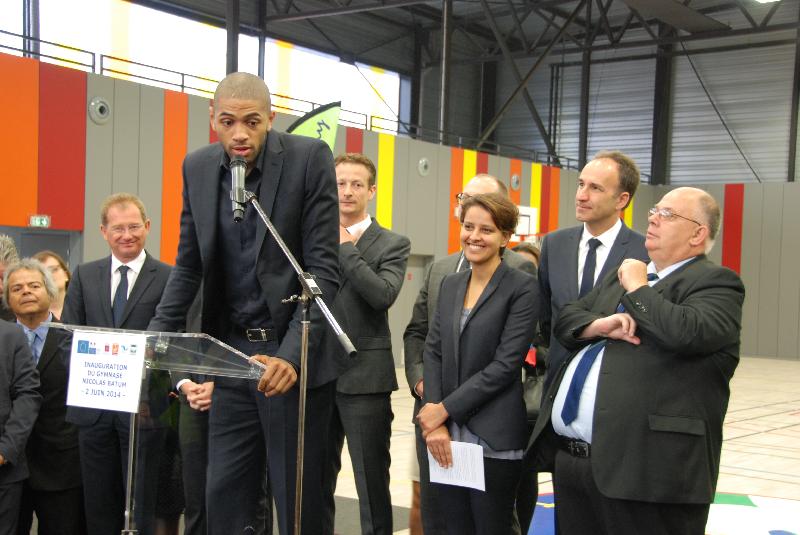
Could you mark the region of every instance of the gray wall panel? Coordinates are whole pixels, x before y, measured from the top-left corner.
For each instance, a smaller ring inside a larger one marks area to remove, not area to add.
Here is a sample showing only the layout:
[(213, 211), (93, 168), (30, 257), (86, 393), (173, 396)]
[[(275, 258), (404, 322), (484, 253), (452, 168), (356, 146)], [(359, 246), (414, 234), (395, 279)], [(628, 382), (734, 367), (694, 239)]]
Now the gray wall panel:
[[(378, 167), (378, 134), (373, 132), (365, 131), (363, 139), (363, 153), (372, 160), (374, 164)], [(376, 202), (374, 201), (368, 204), (368, 213), (375, 218), (376, 212)], [(380, 176), (376, 176), (376, 180), (379, 189), (380, 187)], [(380, 193), (378, 190), (378, 196)]]
[(114, 124), (117, 110), (114, 101), (114, 79), (88, 73), (87, 82), (87, 105), (95, 97), (102, 97), (109, 103), (111, 111), (110, 119), (100, 126), (87, 117), (86, 145), (86, 174), (83, 255), (83, 261), (91, 261), (109, 254), (108, 246), (99, 231), (100, 206), (104, 199), (112, 193), (112, 184), (114, 133)]
[(657, 201), (655, 188), (649, 187), (642, 187), (640, 186), (635, 194), (633, 203), (633, 209), (632, 228), (642, 234), (646, 233), (648, 222), (648, 211)]
[[(800, 277), (798, 277), (798, 266), (800, 266), (800, 251), (797, 246), (797, 234), (795, 229), (800, 228), (800, 213), (797, 209), (800, 204), (800, 187), (796, 184), (787, 184), (783, 186), (782, 213), (780, 244), (781, 255), (780, 260), (780, 271), (778, 277), (778, 284), (780, 289), (777, 314), (778, 318), (778, 344), (777, 357), (800, 359), (798, 328), (800, 324)], [(747, 298), (752, 298), (748, 291)]]
[(164, 134), (164, 93), (162, 89), (146, 86), (141, 86), (140, 98), (139, 121), (140, 126), (138, 144), (139, 148), (138, 161), (138, 181), (139, 187), (138, 194), (145, 206), (151, 222), (151, 230), (147, 239), (147, 251), (157, 258), (160, 252), (160, 241), (162, 222), (161, 202), (162, 198), (163, 148)]
[(409, 151), (410, 139), (397, 136), (395, 140), (394, 169), (392, 213), (392, 227), (394, 231), (406, 236), (408, 231), (407, 227), (409, 216), (408, 211), (411, 205), (408, 198), (408, 176), (410, 171), (409, 160)]
[(187, 153), (195, 150), (209, 144), (210, 130), (209, 100), (203, 97), (189, 96), (188, 103), (187, 151)]
[(502, 179), (503, 169), (503, 158), (493, 155), (488, 155), (488, 174)]
[(522, 161), (521, 170), (519, 178), (520, 190), (520, 204), (523, 206), (530, 206), (531, 182), (530, 178), (531, 176), (531, 163), (526, 161)]
[(114, 80), (114, 107), (116, 112), (114, 122), (112, 164), (112, 192), (125, 192), (138, 193), (139, 185), (138, 186), (139, 174), (138, 170), (139, 160), (140, 112), (140, 85), (126, 80)]
[(779, 289), (778, 287), (777, 268), (780, 255), (781, 185), (774, 185), (770, 187), (762, 186), (760, 235), (756, 236), (756, 240), (746, 240), (745, 243), (754, 244), (759, 243), (759, 255), (760, 267), (758, 275), (758, 292), (752, 295), (757, 301), (755, 323), (757, 327), (758, 337), (756, 352), (757, 356), (775, 356), (777, 352), (777, 311), (775, 305), (778, 300)]
[(438, 179), (436, 185), (436, 204), (437, 208), (435, 211), (435, 253), (436, 260), (447, 255), (448, 243), (448, 227), (450, 219), (454, 216), (450, 211), (450, 188), (451, 148), (444, 146), (437, 146), (439, 156), (438, 159)]
[(561, 169), (560, 176), (559, 205), (558, 228), (564, 228), (574, 226), (580, 224), (575, 217), (575, 195), (579, 173), (575, 170)]
[[(407, 184), (407, 202), (408, 216), (406, 226), (406, 234), (411, 241), (412, 254), (433, 256), (436, 252), (436, 229), (437, 209), (441, 207), (437, 202), (437, 184), (443, 179), (439, 174), (439, 166), (440, 152), (438, 146), (430, 143), (420, 142), (411, 142), (409, 146), (407, 161), (407, 174), (403, 177)], [(418, 169), (418, 163), (421, 158), (427, 158), (429, 166), (428, 176), (422, 176)]]
[[(716, 184), (712, 184), (703, 187), (719, 204), (723, 219), (725, 217), (724, 212), (724, 200), (725, 196), (724, 189), (724, 185)], [(722, 236), (720, 232), (715, 241), (715, 245), (708, 255), (709, 260), (721, 266), (722, 261)]]

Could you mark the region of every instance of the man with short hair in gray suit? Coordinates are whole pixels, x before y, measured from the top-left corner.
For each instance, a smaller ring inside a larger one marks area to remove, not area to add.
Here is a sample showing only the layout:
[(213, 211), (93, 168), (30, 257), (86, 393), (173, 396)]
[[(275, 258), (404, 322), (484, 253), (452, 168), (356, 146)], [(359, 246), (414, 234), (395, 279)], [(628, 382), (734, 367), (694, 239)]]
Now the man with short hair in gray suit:
[[(425, 278), (414, 306), (412, 317), (404, 333), (405, 363), (405, 371), (408, 384), (415, 399), (414, 422), (421, 407), (421, 402), (424, 391), (423, 376), (423, 352), (428, 331), (434, 319), (441, 283), (447, 275), (470, 268), (469, 263), (464, 257), (463, 252), (459, 251), (433, 263), (426, 272)], [(419, 425), (415, 425), (417, 455), (420, 471), (420, 505), (424, 535), (435, 535), (445, 533), (445, 518), (439, 505), (435, 487), (430, 484), (426, 443), (422, 436)], [(509, 194), (506, 185), (493, 176), (486, 174), (479, 174), (470, 180), (466, 185), (463, 192), (457, 195), (459, 202), (455, 216), (459, 218), (461, 201), (472, 195), (490, 193)], [(506, 248), (502, 258), (509, 266), (536, 275), (536, 267), (520, 255)]]
[[(333, 312), (357, 349), (357, 355), (352, 358), (346, 356), (332, 332), (326, 332), (326, 350), (335, 355), (341, 375), (337, 378), (336, 401), (331, 417), (329, 462), (326, 477), (332, 498), (341, 464), (342, 443), (347, 439), (359, 501), (361, 533), (365, 535), (390, 535), (393, 531), (391, 499), (389, 485), (391, 423), (393, 419), (390, 393), (398, 388), (395, 372), (387, 310), (395, 301), (402, 287), (410, 249), (408, 238), (381, 227), (367, 212), (367, 204), (376, 194), (376, 169), (371, 160), (362, 154), (350, 153), (338, 156), (335, 161), (340, 223), (339, 267), (341, 278), (340, 288), (333, 305)], [(327, 509), (329, 523), (332, 529), (335, 507), (331, 499)]]
[(648, 254), (644, 246), (644, 237), (628, 228), (619, 217), (632, 200), (640, 181), (639, 169), (633, 159), (618, 151), (601, 151), (581, 170), (575, 197), (576, 219), (583, 224), (546, 234), (542, 243), (539, 271), (539, 284), (544, 304), (541, 317), (541, 334), (550, 342), (544, 392), (561, 365), (565, 362), (568, 352), (552, 334), (553, 328), (564, 305), (585, 295), (603, 277), (617, 268), (625, 258), (632, 258), (648, 262)]

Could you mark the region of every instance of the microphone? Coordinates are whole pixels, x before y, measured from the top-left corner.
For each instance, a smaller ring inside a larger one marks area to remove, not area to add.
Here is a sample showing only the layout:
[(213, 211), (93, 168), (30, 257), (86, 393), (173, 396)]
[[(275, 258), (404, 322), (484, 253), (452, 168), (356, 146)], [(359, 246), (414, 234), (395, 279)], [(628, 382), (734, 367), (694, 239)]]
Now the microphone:
[(243, 219), (245, 207), (245, 198), (244, 191), (246, 168), (246, 163), (244, 159), (239, 156), (231, 160), (230, 165), (232, 184), (230, 195), (234, 222), (239, 222)]

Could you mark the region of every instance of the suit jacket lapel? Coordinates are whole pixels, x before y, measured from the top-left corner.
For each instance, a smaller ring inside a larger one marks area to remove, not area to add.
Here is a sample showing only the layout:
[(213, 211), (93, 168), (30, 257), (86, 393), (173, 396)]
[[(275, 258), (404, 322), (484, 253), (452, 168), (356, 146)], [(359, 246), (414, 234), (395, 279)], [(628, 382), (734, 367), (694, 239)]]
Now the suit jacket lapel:
[(458, 357), (460, 350), (461, 320), (461, 316), (463, 312), (463, 305), (468, 283), (472, 273), (467, 273), (464, 275), (459, 275), (460, 279), (459, 283), (456, 289), (455, 298), (451, 308), (448, 313), (452, 314), (452, 326), (451, 336), (453, 337), (455, 362), (456, 368), (456, 380), (459, 376), (460, 360)]
[(358, 239), (355, 244), (356, 248), (361, 252), (362, 256), (366, 254), (371, 245), (375, 242), (380, 233), (381, 228), (376, 220), (373, 218), (371, 223), (364, 232)]
[(124, 324), (128, 317), (131, 311), (136, 305), (143, 295), (146, 290), (155, 278), (155, 273), (156, 269), (153, 261), (150, 255), (146, 254), (145, 261), (133, 287), (130, 292), (124, 312), (121, 320), (120, 325)]
[(114, 325), (113, 319), (111, 298), (111, 255), (98, 265), (98, 271), (97, 276), (100, 283), (97, 287), (100, 305), (102, 309), (106, 321), (106, 325), (110, 326)]
[(54, 333), (49, 330), (48, 331), (38, 362), (37, 369), (40, 374), (43, 372), (52, 361), (54, 356), (57, 354), (58, 346), (58, 342)]
[(575, 228), (574, 232), (570, 233), (567, 245), (564, 250), (566, 256), (564, 265), (565, 267), (565, 276), (568, 277), (569, 298), (565, 302), (577, 300), (579, 296), (578, 269), (579, 250), (580, 240), (583, 230), (582, 225)]
[(495, 292), (508, 269), (510, 269), (507, 265), (501, 262), (500, 264), (492, 276), (486, 287), (480, 295), (478, 300), (472, 309), (465, 323), (464, 330), (466, 329), (471, 319), (474, 317), (481, 307), (491, 296)]
[(613, 266), (619, 266), (627, 252), (627, 247), (631, 234), (630, 229), (623, 223), (616, 239), (602, 268), (600, 273), (597, 278), (597, 282), (603, 280), (607, 275), (612, 265)]
[[(262, 176), (258, 201), (269, 218), (271, 218), (282, 172), (283, 158), (283, 147), (278, 133), (272, 130), (267, 136), (266, 142), (263, 150), (267, 151), (264, 160), (264, 169), (262, 169)], [(258, 222), (256, 233), (256, 243), (261, 243), (263, 248), (263, 243), (266, 236), (267, 230), (264, 224)], [(251, 206), (247, 209), (254, 209)]]

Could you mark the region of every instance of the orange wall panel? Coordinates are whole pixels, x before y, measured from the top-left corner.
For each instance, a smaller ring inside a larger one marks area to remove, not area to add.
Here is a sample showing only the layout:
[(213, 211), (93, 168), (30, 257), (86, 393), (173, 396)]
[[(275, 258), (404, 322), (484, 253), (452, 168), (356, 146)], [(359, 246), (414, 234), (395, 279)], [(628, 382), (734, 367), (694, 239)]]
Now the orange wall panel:
[(162, 214), (160, 260), (169, 264), (174, 264), (179, 240), (180, 220), (180, 215), (182, 207), (182, 162), (187, 152), (188, 136), (188, 95), (171, 91), (164, 91), (164, 136), (162, 182)]
[(0, 129), (0, 145), (8, 155), (4, 159), (3, 170), (0, 174), (0, 186), (5, 193), (0, 196), (0, 225), (26, 227), (29, 223), (29, 216), (37, 213), (39, 138), (39, 62), (33, 59), (21, 58), (0, 53), (0, 70), (3, 74), (3, 81), (0, 85), (0, 108), (10, 113), (6, 127)]

